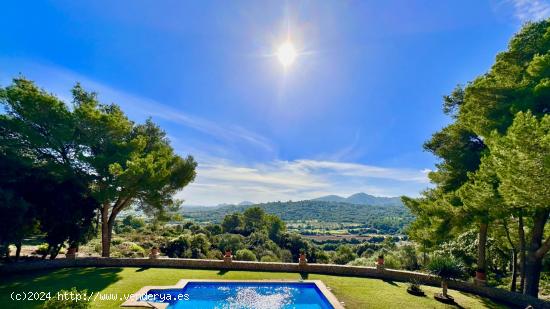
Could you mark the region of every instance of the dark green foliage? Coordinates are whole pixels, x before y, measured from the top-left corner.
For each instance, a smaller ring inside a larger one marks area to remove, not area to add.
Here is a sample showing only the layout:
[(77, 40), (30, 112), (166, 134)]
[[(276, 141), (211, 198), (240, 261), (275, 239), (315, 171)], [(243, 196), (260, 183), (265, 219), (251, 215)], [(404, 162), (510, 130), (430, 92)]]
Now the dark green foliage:
[(346, 264), (356, 259), (357, 257), (352, 247), (348, 245), (343, 245), (339, 246), (333, 259), (334, 263), (339, 264)]
[(244, 238), (242, 235), (236, 234), (230, 234), (226, 233), (218, 236), (217, 239), (216, 245), (223, 253), (227, 250), (231, 250), (232, 252), (236, 252), (239, 250), (244, 248)]
[[(428, 175), (436, 187), (425, 191), (422, 197), (417, 199), (404, 198), (404, 202), (417, 217), (408, 230), (409, 236), (420, 243), (424, 253), (445, 244), (445, 251), (450, 251), (470, 265), (474, 263), (481, 272), (486, 272), (488, 267), (497, 274), (506, 273), (508, 268), (514, 272), (521, 266), (521, 287), (525, 295), (538, 296), (542, 260), (550, 249), (550, 238), (545, 232), (550, 210), (548, 183), (550, 172), (549, 146), (550, 98), (550, 19), (527, 24), (511, 40), (507, 50), (498, 54), (490, 70), (462, 87), (458, 87), (443, 100), (443, 111), (453, 117), (453, 123), (438, 132), (425, 144), (425, 148), (441, 159), (436, 170)], [(474, 228), (478, 236), (471, 237), (477, 242), (468, 246), (458, 245), (462, 233)], [(492, 235), (507, 243), (489, 244)], [(518, 227), (503, 229), (503, 223), (511, 222)], [(516, 258), (511, 265), (501, 260)], [(510, 290), (516, 290), (513, 283)], [(457, 246), (450, 250), (447, 246)]]
[(193, 236), (191, 242), (190, 241), (191, 257), (194, 258), (205, 258), (210, 250), (211, 244), (208, 238), (205, 234), (200, 233)]
[(32, 167), (13, 157), (8, 157), (0, 154), (0, 201), (0, 210), (2, 214), (0, 221), (0, 244), (19, 243), (22, 239), (38, 229), (46, 235), (45, 239), (50, 247), (44, 256), (50, 253), (53, 259), (67, 240), (70, 245), (77, 245), (86, 241), (92, 234), (92, 224), (98, 204), (85, 184), (81, 180), (74, 177), (56, 175), (42, 167)]
[(236, 260), (247, 261), (257, 261), (256, 256), (251, 250), (245, 249), (240, 249), (242, 250), (238, 250), (235, 255)]
[(224, 232), (227, 233), (239, 233), (243, 228), (243, 221), (242, 214), (236, 213), (232, 213), (234, 214), (225, 215), (223, 218), (222, 227)]
[(261, 230), (265, 227), (266, 223), (266, 215), (264, 210), (258, 207), (252, 207), (247, 209), (243, 212), (243, 216), (244, 232), (247, 233), (252, 233)]
[(171, 257), (181, 257), (179, 258), (187, 257), (191, 255), (190, 249), (191, 245), (191, 238), (187, 233), (176, 238), (171, 240), (160, 249), (168, 256)]
[(91, 298), (86, 289), (79, 291), (74, 287), (69, 290), (63, 290), (63, 289), (52, 295), (52, 297), (43, 304), (40, 308), (47, 309), (86, 309), (91, 307)]
[(145, 226), (145, 222), (144, 219), (132, 216), (133, 215), (127, 215), (122, 221), (122, 223), (123, 225), (131, 227), (133, 229), (137, 229), (141, 228)]
[(434, 275), (438, 276), (445, 279), (459, 279), (465, 276), (464, 266), (459, 260), (452, 256), (446, 256), (441, 255), (433, 257), (427, 266), (428, 271)]
[(149, 119), (144, 124), (135, 124), (126, 117), (121, 109), (115, 104), (100, 104), (95, 93), (86, 91), (78, 84), (72, 89), (73, 101), (71, 107), (55, 96), (35, 86), (33, 82), (22, 78), (16, 78), (10, 86), (0, 89), (0, 103), (5, 108), (5, 113), (0, 114), (0, 152), (7, 157), (18, 158), (34, 168), (43, 168), (63, 182), (63, 178), (80, 180), (83, 186), (91, 190), (92, 196), (101, 206), (101, 212), (103, 243), (103, 256), (109, 256), (110, 241), (116, 216), (123, 210), (133, 205), (148, 214), (152, 214), (159, 220), (170, 219), (170, 213), (178, 209), (179, 201), (173, 197), (176, 192), (194, 180), (196, 163), (192, 157), (183, 158), (175, 154), (165, 133)]
[[(413, 217), (408, 209), (400, 205), (387, 206), (356, 205), (344, 203), (319, 201), (307, 200), (308, 201), (288, 202), (276, 202), (254, 205), (264, 210), (268, 214), (272, 214), (286, 221), (309, 220), (317, 220), (325, 222), (347, 222), (364, 224), (366, 226), (380, 230), (383, 233), (394, 233), (401, 230), (413, 220)], [(242, 212), (252, 206), (222, 206), (208, 209), (200, 208), (195, 208), (183, 209), (185, 215), (204, 222), (222, 222), (225, 232), (237, 232), (240, 222), (236, 215), (230, 218), (224, 217), (228, 214), (236, 212)]]

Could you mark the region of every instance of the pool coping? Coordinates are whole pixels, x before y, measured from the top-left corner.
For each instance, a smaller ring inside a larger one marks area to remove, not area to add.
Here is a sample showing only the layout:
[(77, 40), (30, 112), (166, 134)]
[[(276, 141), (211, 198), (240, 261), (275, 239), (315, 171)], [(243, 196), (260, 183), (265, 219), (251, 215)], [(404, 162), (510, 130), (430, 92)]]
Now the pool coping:
[(182, 279), (172, 286), (144, 286), (125, 301), (120, 307), (142, 307), (149, 308), (166, 309), (169, 304), (167, 303), (159, 303), (147, 301), (139, 301), (140, 296), (147, 294), (148, 290), (157, 289), (161, 290), (170, 289), (183, 289), (188, 283), (197, 282), (228, 282), (259, 283), (311, 283), (315, 284), (322, 294), (335, 309), (344, 309), (344, 307), (321, 280), (292, 280), (276, 279), (254, 280), (227, 280), (205, 279), (204, 280), (198, 279)]

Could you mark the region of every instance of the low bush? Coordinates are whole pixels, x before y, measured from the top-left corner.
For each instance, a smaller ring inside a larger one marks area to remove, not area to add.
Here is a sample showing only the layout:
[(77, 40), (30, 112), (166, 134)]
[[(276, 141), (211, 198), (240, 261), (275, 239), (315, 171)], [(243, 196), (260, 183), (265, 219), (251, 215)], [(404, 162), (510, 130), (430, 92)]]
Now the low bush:
[(87, 290), (83, 290), (79, 291), (74, 287), (69, 290), (61, 290), (53, 295), (53, 297), (46, 301), (42, 306), (43, 309), (86, 309), (91, 307), (91, 300), (87, 298), (89, 297)]
[(241, 249), (236, 252), (235, 257), (236, 260), (247, 261), (257, 261), (255, 254), (251, 251), (247, 249)]
[(113, 254), (119, 257), (145, 257), (146, 253), (145, 249), (143, 248), (139, 245), (135, 243), (131, 242), (124, 242), (119, 245), (115, 246)]

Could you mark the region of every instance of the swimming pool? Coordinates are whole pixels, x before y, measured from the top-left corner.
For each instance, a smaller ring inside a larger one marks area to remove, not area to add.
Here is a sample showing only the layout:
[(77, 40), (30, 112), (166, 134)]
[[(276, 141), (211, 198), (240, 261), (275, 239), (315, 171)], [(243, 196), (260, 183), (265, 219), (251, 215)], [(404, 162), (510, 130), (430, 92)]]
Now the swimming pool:
[[(191, 281), (183, 280), (173, 287), (146, 287), (138, 292), (137, 305), (149, 306), (156, 305), (160, 308), (180, 309), (189, 308), (212, 309), (287, 309), (291, 308), (302, 309), (323, 309), (342, 308), (336, 299), (320, 281), (312, 280), (300, 282), (268, 281)], [(123, 305), (136, 305), (136, 303), (130, 304)]]

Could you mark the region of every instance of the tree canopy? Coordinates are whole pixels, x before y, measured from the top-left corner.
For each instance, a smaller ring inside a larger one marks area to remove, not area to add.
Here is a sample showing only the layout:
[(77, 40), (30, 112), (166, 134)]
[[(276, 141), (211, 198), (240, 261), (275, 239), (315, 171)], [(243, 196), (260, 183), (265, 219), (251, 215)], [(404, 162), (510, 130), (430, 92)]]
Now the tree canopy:
[(33, 168), (43, 168), (57, 177), (68, 179), (75, 178), (81, 180), (99, 205), (98, 209), (101, 219), (103, 242), (103, 255), (108, 256), (113, 225), (116, 217), (123, 209), (134, 206), (143, 211), (161, 218), (179, 207), (180, 202), (174, 198), (176, 192), (194, 180), (196, 164), (192, 156), (183, 158), (175, 153), (165, 133), (149, 118), (144, 124), (136, 124), (127, 117), (118, 105), (112, 104), (103, 104), (98, 101), (96, 93), (85, 91), (78, 83), (72, 90), (73, 99), (71, 107), (54, 95), (39, 88), (31, 81), (21, 77), (14, 79), (12, 84), (0, 90), (0, 103), (4, 106), (5, 114), (0, 114), (0, 150), (7, 156), (16, 158)]

